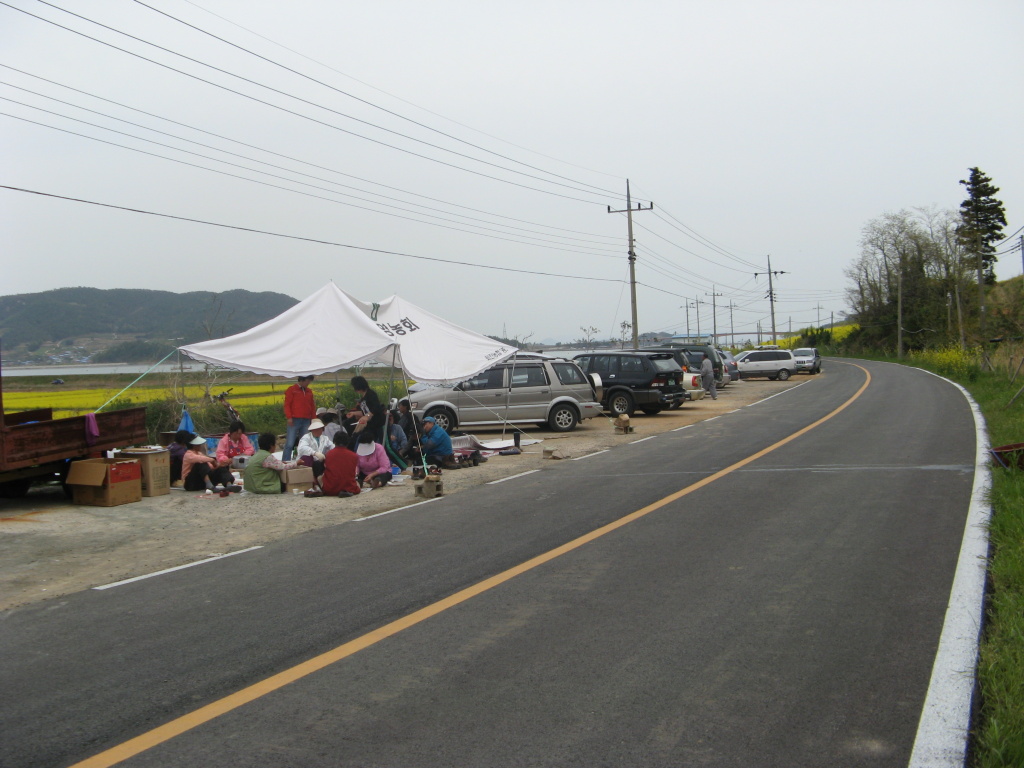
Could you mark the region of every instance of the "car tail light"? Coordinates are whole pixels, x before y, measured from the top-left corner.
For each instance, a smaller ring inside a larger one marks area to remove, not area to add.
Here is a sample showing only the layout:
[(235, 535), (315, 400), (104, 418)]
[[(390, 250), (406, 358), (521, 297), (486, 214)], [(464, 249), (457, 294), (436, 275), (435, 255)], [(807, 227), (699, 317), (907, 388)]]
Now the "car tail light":
[(691, 386), (696, 389), (701, 387), (701, 377), (697, 375), (693, 375), (691, 382)]
[(657, 374), (652, 381), (652, 387), (664, 387), (668, 382), (668, 378), (666, 374)]

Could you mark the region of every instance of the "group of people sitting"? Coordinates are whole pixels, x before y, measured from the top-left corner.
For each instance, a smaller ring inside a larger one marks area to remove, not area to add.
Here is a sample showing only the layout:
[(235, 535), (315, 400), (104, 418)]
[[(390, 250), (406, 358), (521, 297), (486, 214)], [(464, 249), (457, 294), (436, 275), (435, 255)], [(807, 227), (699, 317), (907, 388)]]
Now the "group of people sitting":
[[(360, 398), (356, 406), (342, 415), (337, 408), (318, 408), (306, 428), (295, 429), (289, 423), (288, 440), (282, 459), (276, 458), (277, 436), (272, 433), (259, 434), (257, 441), (258, 450), (254, 450), (242, 421), (233, 421), (219, 442), (213, 456), (208, 455), (206, 439), (184, 430), (178, 432), (170, 447), (172, 485), (181, 485), (188, 491), (217, 490), (236, 492), (242, 489), (234, 482), (233, 469), (242, 470), (246, 492), (277, 495), (284, 487), (280, 472), (302, 466), (310, 467), (323, 494), (344, 497), (358, 494), (363, 486), (380, 488), (392, 479), (392, 460), (381, 441), (385, 429), (393, 453), (404, 461), (451, 466), (454, 460), (451, 438), (430, 416), (417, 423), (407, 399), (400, 401), (396, 411), (387, 412), (376, 393), (362, 376), (352, 378), (353, 387)], [(303, 396), (312, 377), (302, 377), (300, 383)]]
[(179, 430), (169, 448), (171, 485), (181, 486), (190, 491), (215, 490), (219, 487), (227, 492), (237, 492), (242, 489), (234, 481), (233, 468), (238, 467), (237, 456), (252, 456), (254, 451), (247, 437), (244, 423), (236, 420), (229, 424), (228, 431), (219, 441), (213, 456), (208, 454), (206, 439), (187, 430)]

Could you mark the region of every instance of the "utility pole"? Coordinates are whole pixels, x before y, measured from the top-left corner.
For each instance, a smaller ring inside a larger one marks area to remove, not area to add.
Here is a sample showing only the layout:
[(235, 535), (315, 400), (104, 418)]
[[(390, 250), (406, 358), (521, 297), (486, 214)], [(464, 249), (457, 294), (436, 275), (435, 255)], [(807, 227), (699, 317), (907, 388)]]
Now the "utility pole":
[[(768, 297), (770, 302), (770, 308), (772, 331), (772, 342), (777, 343), (777, 336), (774, 305), (775, 299), (773, 288), (773, 275), (780, 274), (787, 274), (783, 271), (777, 271), (773, 272), (771, 268), (770, 255), (767, 256), (768, 269), (767, 273), (769, 281)], [(765, 273), (754, 273), (755, 280), (761, 274)]]
[(702, 303), (707, 303), (705, 302), (701, 302), (699, 298), (694, 300), (695, 311), (696, 319), (697, 332), (697, 336), (700, 337), (700, 333), (699, 304)]
[(820, 311), (823, 307), (819, 303), (816, 308), (817, 310), (817, 330), (819, 330), (820, 332), (821, 324)]
[[(633, 338), (633, 348), (639, 348), (636, 291), (635, 268), (636, 256), (634, 246), (632, 215), (633, 210), (630, 192), (629, 182), (627, 178), (627, 209), (614, 211), (607, 205), (607, 213), (627, 213), (628, 229), (628, 256), (630, 276), (632, 328)], [(640, 211), (653, 209), (653, 201), (646, 209), (639, 202), (635, 210)]]
[(715, 287), (713, 284), (713, 289), (710, 294), (706, 293), (704, 294), (712, 296), (713, 314), (713, 336), (714, 340), (713, 345), (717, 346), (718, 343), (717, 338), (717, 322), (716, 299), (717, 296), (721, 296), (724, 294), (715, 292)]
[(689, 337), (690, 335), (689, 312), (689, 301), (687, 300), (685, 304), (686, 318), (686, 336)]
[(733, 313), (733, 303), (731, 299), (730, 301), (729, 307), (730, 313), (730, 334), (731, 346), (735, 348), (736, 344), (735, 343), (734, 318)]

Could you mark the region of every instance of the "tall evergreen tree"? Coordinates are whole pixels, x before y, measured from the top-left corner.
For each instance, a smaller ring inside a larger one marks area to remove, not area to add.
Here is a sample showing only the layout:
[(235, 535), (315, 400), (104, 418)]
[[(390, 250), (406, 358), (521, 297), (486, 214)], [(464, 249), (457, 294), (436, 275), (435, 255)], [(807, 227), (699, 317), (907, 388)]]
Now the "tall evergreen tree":
[(970, 168), (969, 180), (959, 180), (966, 188), (968, 196), (960, 205), (961, 222), (958, 231), (958, 238), (965, 249), (973, 258), (979, 272), (979, 281), (991, 285), (995, 283), (994, 264), (997, 259), (995, 255), (995, 243), (1003, 239), (1002, 232), (1007, 223), (1003, 203), (994, 196), (1000, 190), (992, 185), (992, 179), (987, 177), (978, 167)]

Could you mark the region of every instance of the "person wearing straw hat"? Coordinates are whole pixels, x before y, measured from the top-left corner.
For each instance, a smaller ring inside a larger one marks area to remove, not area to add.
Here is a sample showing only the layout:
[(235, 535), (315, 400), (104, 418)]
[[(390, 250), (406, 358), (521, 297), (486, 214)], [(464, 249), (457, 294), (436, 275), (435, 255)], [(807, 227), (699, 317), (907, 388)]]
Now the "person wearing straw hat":
[(219, 466), (215, 457), (206, 454), (206, 439), (197, 435), (190, 443), (190, 449), (183, 455), (182, 472), (182, 480), (186, 491), (194, 491), (211, 490), (220, 484), (226, 491), (237, 492), (241, 490), (240, 486), (232, 484), (234, 479), (231, 470), (227, 467)]
[(296, 451), (299, 463), (306, 466), (311, 466), (316, 477), (322, 476), (324, 469), (324, 460), (326, 455), (334, 446), (333, 441), (324, 434), (326, 425), (318, 418), (314, 418), (309, 425), (309, 430), (299, 439)]

